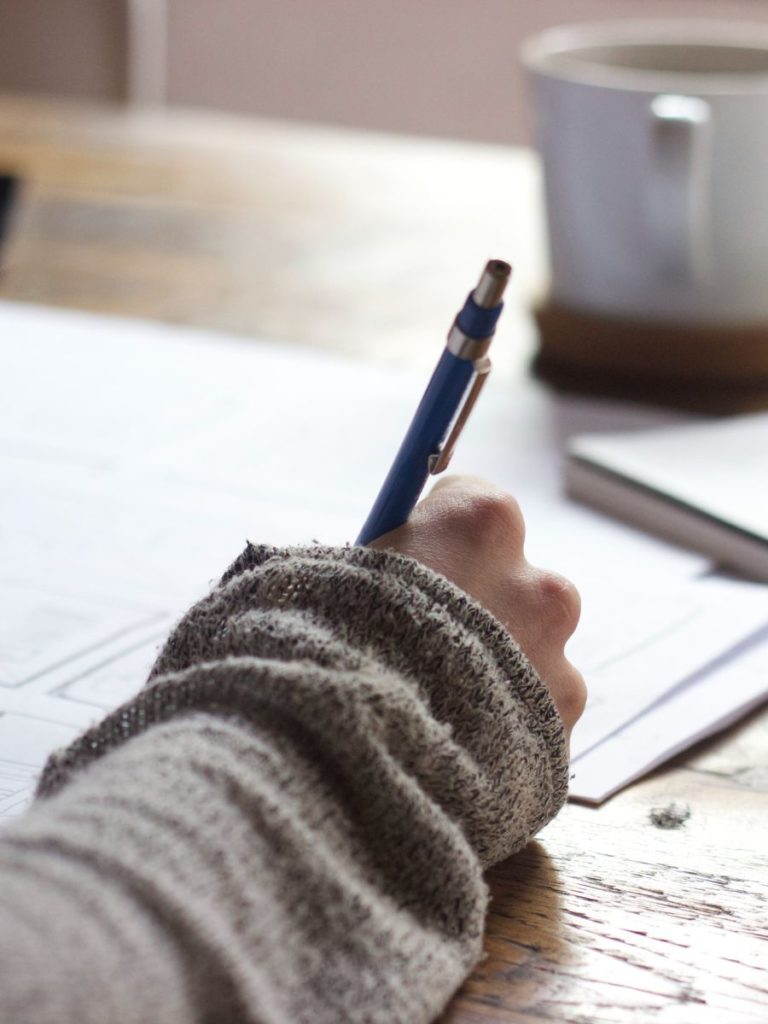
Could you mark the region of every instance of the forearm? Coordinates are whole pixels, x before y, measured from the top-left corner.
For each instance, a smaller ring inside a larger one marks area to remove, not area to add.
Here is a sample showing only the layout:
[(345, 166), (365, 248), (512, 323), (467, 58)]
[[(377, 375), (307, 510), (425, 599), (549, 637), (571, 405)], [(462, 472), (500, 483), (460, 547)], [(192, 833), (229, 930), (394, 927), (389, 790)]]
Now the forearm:
[[(556, 811), (565, 794), (565, 761), (561, 729), (545, 690), (500, 626), (448, 584), (406, 560), (369, 552), (311, 552), (289, 556), (250, 549), (223, 586), (182, 623), (159, 661), (152, 686), (49, 768), (43, 790), (62, 790), (7, 833), (0, 868), (16, 878), (11, 919), (39, 897), (43, 911), (50, 893), (62, 893), (58, 871), (71, 872), (56, 925), (97, 951), (86, 965), (71, 946), (71, 971), (86, 981), (120, 975), (136, 986), (148, 971), (146, 1008), (137, 996), (113, 1021), (180, 1020), (336, 1021), (365, 1015), (368, 1020), (430, 1020), (479, 956), (485, 898), (480, 868), (517, 848)], [(34, 1021), (105, 1020), (95, 1003), (92, 1017), (55, 1015), (36, 1005)], [(88, 913), (94, 878), (98, 879), (100, 913)], [(47, 865), (32, 882), (27, 865)]]

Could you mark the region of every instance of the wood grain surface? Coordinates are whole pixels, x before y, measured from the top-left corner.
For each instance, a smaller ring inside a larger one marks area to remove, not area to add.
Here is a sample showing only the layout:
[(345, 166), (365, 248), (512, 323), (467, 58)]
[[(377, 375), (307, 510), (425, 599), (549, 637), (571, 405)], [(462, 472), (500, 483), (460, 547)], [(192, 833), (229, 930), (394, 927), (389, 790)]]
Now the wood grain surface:
[[(153, 318), (320, 346), (372, 360), (426, 367), (433, 361), (435, 326), (446, 322), (467, 285), (467, 268), (479, 268), (489, 255), (513, 259), (517, 278), (495, 355), (502, 377), (521, 373), (531, 352), (533, 329), (530, 310), (542, 290), (541, 210), (536, 165), (529, 153), (501, 148), (414, 140), (189, 114), (153, 115), (68, 106), (0, 98), (0, 171), (13, 170), (23, 178), (22, 196), (3, 255), (0, 297)], [(491, 897), (485, 959), (447, 1009), (444, 1024), (654, 1022), (661, 1024), (743, 1024), (768, 1021), (768, 716), (764, 710), (633, 786), (598, 809), (570, 804), (527, 850), (490, 872)], [(664, 829), (653, 823), (653, 810), (682, 805), (689, 815), (677, 828)]]

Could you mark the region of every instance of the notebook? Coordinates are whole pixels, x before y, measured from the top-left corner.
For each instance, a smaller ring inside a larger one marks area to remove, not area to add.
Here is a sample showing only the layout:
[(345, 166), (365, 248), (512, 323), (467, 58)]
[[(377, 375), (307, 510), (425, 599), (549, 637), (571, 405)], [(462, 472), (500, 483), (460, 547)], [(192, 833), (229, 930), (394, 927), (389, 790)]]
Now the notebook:
[(755, 579), (768, 580), (768, 412), (694, 424), (618, 434), (582, 435), (572, 440), (568, 447), (565, 474), (567, 494), (611, 515), (708, 556), (721, 565)]

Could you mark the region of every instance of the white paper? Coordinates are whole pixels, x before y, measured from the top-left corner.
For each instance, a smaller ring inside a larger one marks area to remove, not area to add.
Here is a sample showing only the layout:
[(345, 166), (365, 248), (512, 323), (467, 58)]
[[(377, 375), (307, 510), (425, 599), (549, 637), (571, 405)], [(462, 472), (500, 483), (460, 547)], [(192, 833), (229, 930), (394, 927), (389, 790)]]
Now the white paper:
[[(41, 766), (47, 736), (55, 746), (139, 689), (172, 622), (216, 580), (248, 539), (278, 544), (352, 541), (367, 513), (425, 385), (423, 376), (252, 340), (234, 339), (150, 324), (0, 303), (0, 762), (8, 720), (13, 719), (15, 751), (30, 731), (30, 762), (9, 757), (9, 774)], [(463, 436), (451, 469), (482, 474), (519, 496), (528, 524), (527, 552), (532, 560), (567, 573), (584, 592), (584, 621), (570, 648), (592, 688), (592, 702), (574, 742), (613, 731), (768, 619), (760, 603), (765, 591), (736, 583), (720, 586), (698, 580), (708, 563), (566, 501), (559, 492), (564, 442), (573, 431), (621, 426), (643, 427), (668, 419), (656, 413), (553, 397), (531, 381), (510, 389), (490, 382)], [(22, 806), (21, 789), (9, 783), (8, 808)]]
[(738, 656), (680, 687), (654, 705), (645, 713), (589, 752), (572, 762), (571, 797), (598, 804), (617, 791), (694, 743), (723, 729), (765, 701), (768, 696), (768, 635), (764, 629), (745, 651), (740, 649)]
[(17, 815), (27, 807), (32, 797), (39, 774), (50, 752), (69, 743), (76, 738), (80, 728), (44, 719), (33, 709), (31, 714), (0, 714), (0, 820)]
[[(714, 663), (721, 655), (760, 630), (768, 620), (768, 588), (762, 585), (739, 583), (725, 579), (707, 578), (664, 589), (660, 594), (617, 590), (606, 602), (605, 590), (587, 590), (585, 628), (577, 631), (567, 649), (570, 657), (588, 679), (589, 693), (586, 712), (572, 733), (571, 752), (574, 759), (600, 743), (695, 673)], [(678, 730), (687, 732), (687, 722), (680, 720)], [(596, 598), (590, 607), (589, 594)]]

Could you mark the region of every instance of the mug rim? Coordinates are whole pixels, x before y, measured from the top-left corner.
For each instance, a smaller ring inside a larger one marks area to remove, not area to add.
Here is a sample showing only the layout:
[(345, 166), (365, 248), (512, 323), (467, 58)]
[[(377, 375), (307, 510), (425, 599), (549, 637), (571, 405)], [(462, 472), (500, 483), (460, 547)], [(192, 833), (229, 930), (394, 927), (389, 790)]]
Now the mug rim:
[[(525, 39), (520, 48), (520, 59), (527, 71), (550, 79), (607, 88), (654, 92), (676, 89), (683, 92), (710, 93), (768, 92), (768, 23), (738, 23), (699, 19), (646, 19), (640, 20), (586, 22), (555, 26)], [(637, 68), (578, 60), (578, 52), (601, 46), (655, 45), (710, 46), (724, 49), (740, 49), (766, 53), (766, 72), (695, 72)], [(573, 57), (572, 61), (554, 62), (558, 56)]]

